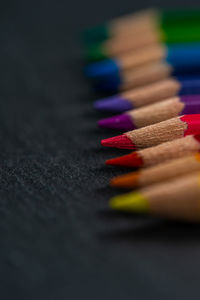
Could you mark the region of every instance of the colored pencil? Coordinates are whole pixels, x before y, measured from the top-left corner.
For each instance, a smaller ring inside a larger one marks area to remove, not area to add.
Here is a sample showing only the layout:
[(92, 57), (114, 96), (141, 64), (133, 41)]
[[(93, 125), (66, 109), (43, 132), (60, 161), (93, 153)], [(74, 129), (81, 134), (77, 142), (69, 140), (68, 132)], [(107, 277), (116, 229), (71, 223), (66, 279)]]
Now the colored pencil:
[(160, 81), (146, 86), (131, 90), (109, 97), (95, 101), (94, 106), (95, 109), (103, 111), (118, 112), (122, 112), (136, 108), (137, 108), (163, 100), (172, 97), (179, 95), (191, 95), (200, 94), (200, 77), (195, 76), (193, 77), (187, 77), (181, 78), (179, 77), (175, 78), (171, 78), (165, 79)]
[(166, 44), (166, 45), (182, 43), (195, 43), (200, 42), (200, 24), (196, 25), (185, 24), (185, 26), (179, 24), (173, 27), (159, 28), (155, 28), (148, 31), (143, 34), (133, 34), (129, 37), (125, 36), (120, 38), (113, 38), (107, 41), (93, 45), (89, 46), (86, 53), (86, 57), (87, 61), (95, 61), (113, 58), (125, 54), (130, 51), (141, 50), (146, 47), (154, 46), (158, 45)]
[(200, 171), (200, 152), (194, 154), (180, 158), (175, 159), (144, 169), (142, 169), (136, 172), (132, 172), (127, 174), (115, 177), (110, 181), (111, 186), (123, 188), (130, 188), (132, 189), (136, 187), (141, 187), (162, 182), (176, 177), (185, 175), (193, 172)]
[(101, 25), (95, 26), (84, 31), (84, 35), (83, 36), (85, 43), (89, 44), (89, 45), (107, 40), (113, 38), (117, 39), (118, 38), (124, 37), (136, 34), (140, 35), (140, 34), (149, 32), (158, 28), (174, 27), (178, 24), (182, 24), (184, 26), (190, 24), (199, 24), (200, 10), (198, 9), (172, 10), (165, 10), (150, 9), (139, 12), (134, 12), (134, 13), (119, 17), (112, 20), (105, 24)]
[(156, 146), (140, 150), (140, 151), (133, 152), (127, 155), (122, 156), (115, 158), (107, 160), (106, 163), (108, 165), (135, 168), (147, 167), (162, 163), (165, 161), (172, 159), (184, 157), (185, 156), (194, 154), (200, 150), (200, 135), (191, 135), (185, 137), (168, 142), (166, 142)]
[(200, 95), (192, 95), (190, 96), (181, 96), (172, 98), (153, 104), (149, 105), (136, 109), (131, 110), (125, 113), (108, 118), (100, 120), (98, 123), (99, 126), (103, 128), (108, 128), (126, 131), (137, 129), (169, 119), (186, 114), (200, 114)]
[(184, 115), (180, 117), (176, 117), (168, 120), (151, 125), (138, 129), (127, 132), (121, 135), (105, 139), (101, 141), (102, 146), (123, 149), (139, 149), (153, 146), (189, 135), (198, 134), (200, 133), (200, 114), (191, 114), (189, 115)]
[(115, 197), (110, 200), (110, 207), (115, 210), (139, 213), (148, 213), (169, 218), (189, 221), (196, 222), (200, 222), (200, 172), (197, 172), (184, 176), (158, 184), (142, 188), (137, 191)]
[[(109, 91), (116, 93), (121, 91), (122, 92), (129, 89), (139, 87), (153, 83), (172, 76), (178, 76), (180, 72), (176, 71), (172, 66), (166, 63), (162, 62), (158, 62), (152, 63), (137, 68), (130, 69), (132, 70), (125, 71), (118, 76), (114, 76), (108, 80), (102, 80), (93, 82), (94, 89), (98, 91), (111, 92)], [(200, 70), (188, 70), (189, 71), (184, 70), (184, 75), (195, 75), (200, 74)]]
[(143, 11), (137, 12), (127, 15), (118, 17), (112, 20), (105, 24), (98, 25), (91, 28), (87, 29), (83, 32), (83, 38), (85, 43), (90, 45), (97, 42), (101, 42), (111, 38), (117, 38), (128, 35), (131, 33), (133, 34), (135, 33), (146, 32), (148, 27), (154, 28), (154, 20), (156, 20), (157, 15), (157, 11), (154, 9), (149, 9)]
[[(200, 43), (189, 44), (180, 44), (168, 46), (162, 45), (154, 45), (150, 47), (141, 49), (137, 51), (131, 51), (114, 59), (110, 59), (104, 60), (97, 62), (88, 64), (85, 68), (85, 75), (89, 78), (96, 80), (108, 80), (114, 76), (118, 76), (125, 71), (133, 69), (137, 67), (143, 66), (150, 63), (157, 62), (165, 61), (178, 71), (188, 70), (199, 69), (200, 65)], [(123, 81), (123, 76), (119, 78)]]

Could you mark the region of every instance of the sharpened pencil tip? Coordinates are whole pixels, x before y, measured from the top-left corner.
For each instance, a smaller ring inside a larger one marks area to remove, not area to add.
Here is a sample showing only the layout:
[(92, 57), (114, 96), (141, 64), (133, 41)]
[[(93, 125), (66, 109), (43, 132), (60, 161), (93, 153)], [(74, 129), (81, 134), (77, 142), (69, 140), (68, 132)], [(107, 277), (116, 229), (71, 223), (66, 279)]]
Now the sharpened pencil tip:
[(106, 99), (97, 100), (94, 104), (94, 108), (98, 110), (105, 111), (114, 112), (118, 113), (123, 112), (128, 110), (133, 109), (133, 105), (128, 101), (124, 99), (120, 96), (112, 96), (114, 97), (104, 98)]
[(114, 74), (118, 74), (119, 70), (119, 68), (117, 62), (113, 59), (107, 59), (93, 63), (88, 64), (85, 69), (85, 75), (89, 78), (96, 78), (96, 79), (105, 77), (110, 76)]
[(106, 52), (101, 44), (102, 43), (98, 43), (94, 45), (89, 45), (87, 48), (86, 55), (85, 53), (86, 59), (86, 60), (92, 62), (102, 60), (108, 59), (108, 57), (106, 53)]
[(132, 192), (130, 193), (114, 197), (110, 200), (109, 204), (112, 209), (117, 210), (131, 212), (141, 213), (145, 213), (149, 211), (149, 205), (147, 200), (141, 193), (137, 192)]
[(83, 39), (86, 44), (90, 45), (96, 43), (102, 42), (108, 38), (110, 37), (109, 32), (109, 30), (107, 24), (102, 24), (104, 25), (98, 25), (91, 28), (87, 29), (83, 32)]
[(141, 167), (143, 166), (143, 161), (139, 154), (136, 152), (132, 153), (130, 153), (130, 154), (119, 157), (112, 159), (107, 160), (106, 163), (108, 165), (120, 166), (129, 167), (134, 167), (132, 168)]
[(128, 114), (123, 114), (115, 116), (109, 118), (103, 119), (98, 122), (99, 127), (106, 128), (121, 130), (128, 131), (136, 129), (133, 122)]
[(124, 134), (122, 135), (117, 136), (102, 140), (101, 143), (102, 146), (109, 147), (117, 148), (122, 149), (135, 149), (135, 146), (131, 140)]
[(110, 184), (110, 185), (114, 187), (127, 188), (133, 188), (137, 186), (138, 186), (139, 182), (139, 172), (131, 172), (133, 173), (124, 174), (126, 175), (117, 176), (111, 179)]

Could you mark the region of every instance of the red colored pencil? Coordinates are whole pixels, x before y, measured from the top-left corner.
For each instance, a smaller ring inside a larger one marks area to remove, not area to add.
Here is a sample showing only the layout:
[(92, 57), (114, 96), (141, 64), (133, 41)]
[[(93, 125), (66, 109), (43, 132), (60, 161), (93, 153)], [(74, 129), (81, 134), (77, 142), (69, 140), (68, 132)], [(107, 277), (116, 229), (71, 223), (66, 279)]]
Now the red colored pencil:
[(200, 154), (198, 151), (197, 153), (188, 155), (167, 161), (147, 168), (143, 168), (139, 170), (112, 178), (110, 184), (115, 187), (126, 188), (132, 189), (136, 187), (141, 187), (154, 184), (175, 178), (179, 176), (183, 176), (190, 173), (200, 171)]
[(155, 165), (163, 162), (169, 160), (186, 156), (187, 155), (194, 154), (200, 150), (200, 135), (189, 135), (189, 136), (178, 139), (155, 146), (138, 151), (130, 153), (130, 154), (111, 159), (107, 160), (106, 163), (107, 165), (120, 166), (134, 168), (146, 167)]

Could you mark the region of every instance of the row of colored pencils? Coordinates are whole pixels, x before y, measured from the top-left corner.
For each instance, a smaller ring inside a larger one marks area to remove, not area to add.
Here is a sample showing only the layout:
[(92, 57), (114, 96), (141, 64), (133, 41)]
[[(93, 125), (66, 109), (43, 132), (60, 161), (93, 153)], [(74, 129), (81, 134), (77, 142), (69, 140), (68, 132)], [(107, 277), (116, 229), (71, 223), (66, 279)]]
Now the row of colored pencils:
[(122, 17), (111, 21), (106, 24), (87, 30), (84, 35), (86, 55), (88, 62), (85, 68), (85, 74), (89, 79), (92, 85), (97, 91), (114, 93), (114, 95), (98, 100), (94, 104), (95, 109), (118, 114), (98, 121), (98, 125), (103, 128), (120, 130), (124, 133), (101, 141), (102, 146), (132, 150), (130, 154), (107, 160), (107, 165), (133, 168), (132, 172), (113, 178), (110, 182), (111, 186), (120, 188), (131, 189), (131, 192), (117, 196), (111, 199), (109, 203), (111, 209), (137, 213), (149, 213), (169, 218), (196, 222), (200, 221), (200, 85), (200, 9), (176, 10), (158, 10), (152, 9)]

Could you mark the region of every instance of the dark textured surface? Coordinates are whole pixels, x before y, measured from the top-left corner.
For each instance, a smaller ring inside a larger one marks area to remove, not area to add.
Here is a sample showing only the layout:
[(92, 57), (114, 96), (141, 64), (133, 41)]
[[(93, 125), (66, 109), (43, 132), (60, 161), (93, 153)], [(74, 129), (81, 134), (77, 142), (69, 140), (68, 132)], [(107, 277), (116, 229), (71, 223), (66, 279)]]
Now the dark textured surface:
[[(200, 248), (200, 226), (180, 224), (149, 218), (111, 213), (107, 208), (108, 198), (118, 192), (108, 188), (108, 180), (115, 174), (120, 174), (120, 170), (104, 167), (104, 160), (122, 152), (101, 148), (99, 142), (101, 138), (112, 136), (111, 132), (100, 131), (96, 127), (96, 121), (103, 115), (97, 115), (92, 108), (92, 102), (95, 98), (81, 74), (81, 50), (77, 41), (81, 28), (103, 21), (113, 16), (152, 4), (143, 0), (141, 4), (128, 0), (121, 2), (104, 0), (97, 2), (89, 0), (81, 1), (42, 1), (12, 1), (1, 4), (0, 15), (0, 163), (0, 275), (1, 299), (165, 299), (198, 299), (200, 294), (199, 290)], [(175, 1), (168, 1), (168, 5), (172, 5)], [(153, 2), (159, 5), (161, 1)], [(175, 3), (182, 4), (182, 0)]]

